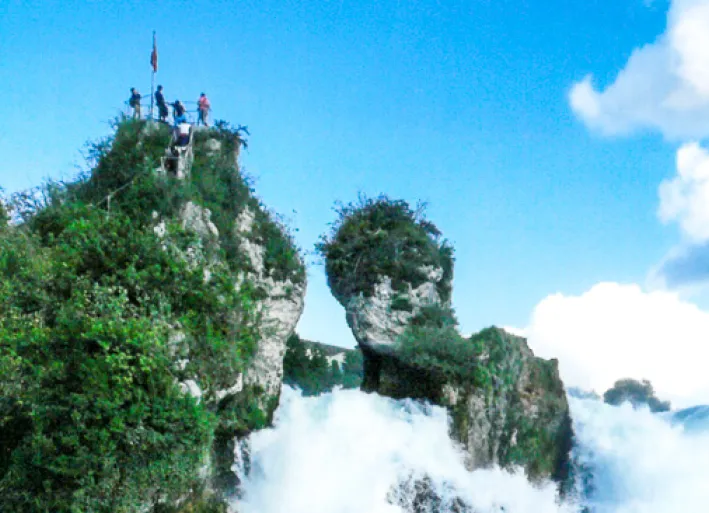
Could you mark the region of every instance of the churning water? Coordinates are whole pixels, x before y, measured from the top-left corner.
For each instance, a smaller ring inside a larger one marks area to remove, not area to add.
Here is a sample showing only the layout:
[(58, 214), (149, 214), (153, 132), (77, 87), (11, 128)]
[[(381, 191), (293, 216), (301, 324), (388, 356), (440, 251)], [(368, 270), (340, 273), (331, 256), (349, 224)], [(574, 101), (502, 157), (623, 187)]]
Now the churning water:
[(274, 428), (259, 432), (250, 437), (251, 469), (243, 484), (244, 495), (237, 508), (243, 513), (396, 513), (402, 512), (549, 513), (575, 513), (585, 510), (597, 513), (707, 513), (709, 509), (709, 408), (698, 408), (663, 416), (628, 407), (614, 408), (593, 400), (570, 398), (576, 436), (575, 457), (582, 471), (579, 478), (580, 498), (559, 503), (553, 484), (535, 488), (523, 476), (494, 469), (466, 472), (459, 448), (449, 439), (446, 411), (410, 401), (397, 401), (357, 391), (340, 391), (313, 398), (302, 398), (294, 389), (284, 389)]

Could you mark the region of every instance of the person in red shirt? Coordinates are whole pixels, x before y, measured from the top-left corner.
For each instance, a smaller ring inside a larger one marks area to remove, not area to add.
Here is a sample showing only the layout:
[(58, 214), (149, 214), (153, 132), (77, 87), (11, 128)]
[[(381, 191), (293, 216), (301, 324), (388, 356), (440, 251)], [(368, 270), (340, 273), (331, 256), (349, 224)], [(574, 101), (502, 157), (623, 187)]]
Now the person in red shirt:
[(206, 93), (201, 93), (200, 97), (198, 101), (198, 120), (197, 124), (199, 125), (200, 121), (204, 126), (209, 126), (208, 121), (208, 116), (211, 106), (209, 101), (205, 94)]

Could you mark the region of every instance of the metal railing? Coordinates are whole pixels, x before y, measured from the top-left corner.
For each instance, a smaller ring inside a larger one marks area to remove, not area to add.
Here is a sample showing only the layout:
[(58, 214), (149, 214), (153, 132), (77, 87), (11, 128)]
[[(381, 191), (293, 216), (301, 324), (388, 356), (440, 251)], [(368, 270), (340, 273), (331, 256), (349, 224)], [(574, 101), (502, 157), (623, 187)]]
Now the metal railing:
[[(140, 105), (140, 119), (158, 121), (160, 120), (158, 106), (154, 105), (152, 118), (150, 114), (150, 103), (149, 99), (142, 98)], [(198, 102), (194, 101), (181, 101), (186, 106), (192, 106), (195, 108), (186, 108), (185, 112), (185, 116), (190, 124), (196, 124), (199, 118), (199, 111), (197, 107)], [(130, 118), (134, 117), (134, 109), (127, 99), (124, 103), (123, 115)], [(167, 121), (174, 120), (174, 108), (171, 103), (167, 103), (169, 112)], [(210, 120), (212, 117), (212, 110), (210, 107), (209, 114)]]

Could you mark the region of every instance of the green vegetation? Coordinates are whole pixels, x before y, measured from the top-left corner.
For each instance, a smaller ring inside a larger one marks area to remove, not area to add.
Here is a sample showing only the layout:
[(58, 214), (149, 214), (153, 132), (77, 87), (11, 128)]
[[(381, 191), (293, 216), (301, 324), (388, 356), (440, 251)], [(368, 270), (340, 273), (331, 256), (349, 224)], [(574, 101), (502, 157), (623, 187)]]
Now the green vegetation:
[[(267, 247), (267, 270), (274, 276), (302, 280), (305, 274), (293, 241), (259, 204), (230, 158), (222, 153), (209, 155), (197, 144), (191, 176), (186, 182), (155, 172), (170, 136), (165, 127), (138, 121), (120, 121), (113, 136), (88, 147), (90, 168), (71, 183), (53, 183), (13, 197), (9, 203), (18, 225), (0, 230), (0, 497), (1, 512), (75, 512), (118, 513), (138, 511), (160, 499), (171, 502), (190, 492), (215, 440), (266, 425), (271, 414), (258, 409), (257, 390), (247, 390), (239, 398), (217, 402), (214, 391), (231, 386), (250, 362), (260, 337), (257, 301), (264, 293), (248, 282), (235, 289), (238, 275), (248, 268), (233, 230), (234, 218), (248, 206), (256, 215), (251, 235)], [(209, 208), (220, 233), (218, 244), (205, 243), (198, 235), (184, 231), (177, 217), (186, 200)], [(203, 392), (201, 402), (181, 393), (177, 383), (186, 379), (196, 379)], [(165, 221), (166, 234), (159, 238), (153, 230), (159, 218)]]
[(647, 405), (652, 412), (665, 412), (671, 410), (671, 405), (669, 401), (662, 401), (657, 398), (652, 384), (647, 380), (638, 381), (631, 379), (622, 379), (615, 382), (614, 386), (604, 393), (603, 399), (605, 403), (617, 406), (627, 401), (631, 403), (635, 408), (641, 405)]
[(421, 309), (419, 313), (412, 318), (409, 325), (396, 343), (397, 357), (404, 363), (412, 367), (424, 370), (437, 380), (459, 384), (471, 385), (488, 389), (492, 388), (492, 375), (498, 375), (503, 369), (499, 366), (506, 358), (507, 352), (515, 349), (507, 343), (502, 331), (494, 327), (484, 330), (467, 340), (457, 332), (457, 323), (453, 312), (450, 308), (437, 305), (431, 305)]
[[(453, 269), (453, 248), (444, 240), (440, 241), (441, 233), (433, 223), (425, 219), (423, 205), (414, 210), (404, 200), (393, 200), (384, 195), (374, 199), (361, 197), (358, 202), (337, 206), (336, 211), (338, 216), (330, 234), (322, 237), (317, 249), (324, 258), (329, 285), (336, 298), (343, 304), (351, 297), (360, 293), (368, 297), (372, 295), (376, 284), (386, 277), (391, 278), (393, 289), (400, 292), (408, 292), (408, 285), (416, 288), (429, 279), (426, 269), (443, 268), (443, 275), (436, 285), (442, 302), (450, 300)], [(395, 308), (409, 309), (405, 301), (398, 301)]]
[(0, 187), (0, 231), (7, 227), (9, 221), (9, 217), (3, 196), (3, 191)]
[(331, 391), (336, 385), (345, 388), (358, 388), (361, 384), (363, 373), (363, 358), (360, 349), (346, 350), (344, 361), (341, 366), (335, 360), (328, 364), (327, 356), (333, 356), (337, 352), (342, 353), (343, 349), (302, 340), (297, 334), (293, 334), (288, 340), (286, 354), (284, 358), (284, 383), (300, 388), (305, 396), (312, 396)]

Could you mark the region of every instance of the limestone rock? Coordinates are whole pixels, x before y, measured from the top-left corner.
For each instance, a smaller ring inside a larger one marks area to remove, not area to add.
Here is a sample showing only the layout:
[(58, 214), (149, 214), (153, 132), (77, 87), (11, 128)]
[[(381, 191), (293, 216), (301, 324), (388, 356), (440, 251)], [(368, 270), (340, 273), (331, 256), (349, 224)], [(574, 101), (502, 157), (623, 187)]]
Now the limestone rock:
[[(433, 268), (425, 270), (429, 279), (415, 288), (408, 284), (406, 292), (393, 291), (391, 279), (384, 276), (381, 281), (375, 285), (373, 294), (369, 297), (360, 294), (346, 301), (346, 319), (359, 345), (368, 350), (385, 353), (389, 352), (399, 336), (403, 333), (413, 317), (425, 306), (444, 303), (439, 296), (437, 286), (443, 274), (442, 268)], [(398, 309), (394, 306), (397, 301), (405, 303), (405, 309)]]
[(470, 364), (480, 378), (464, 380), (445, 379), (425, 369), (411, 367), (398, 360), (395, 354), (364, 352), (367, 372), (365, 387), (384, 395), (396, 398), (408, 397), (425, 400), (447, 407), (451, 415), (451, 435), (466, 449), (466, 465), (470, 470), (497, 465), (504, 468), (523, 467), (531, 481), (550, 478), (567, 485), (572, 432), (569, 408), (563, 384), (559, 376), (557, 361), (535, 357), (524, 338), (515, 336), (497, 328), (489, 328), (469, 339), (481, 348), (478, 358)]
[(200, 206), (190, 201), (182, 207), (180, 214), (180, 219), (182, 223), (183, 229), (189, 230), (194, 232), (205, 238), (219, 238), (219, 232), (217, 228), (211, 220), (211, 213), (209, 209)]
[(304, 308), (305, 283), (293, 283), (289, 278), (281, 281), (275, 279), (267, 273), (264, 258), (264, 248), (250, 237), (255, 219), (255, 213), (247, 207), (238, 217), (235, 228), (240, 237), (240, 248), (249, 260), (252, 271), (243, 277), (269, 293), (260, 306), (262, 317), (262, 336), (254, 359), (244, 378), (244, 384), (257, 386), (265, 392), (264, 399), (279, 396), (283, 375), (283, 359), (286, 349), (286, 341), (293, 332)]
[(449, 385), (456, 393), (449, 393), (447, 403), (454, 413), (453, 433), (467, 448), (470, 466), (476, 468), (496, 464), (503, 467), (522, 466), (532, 480), (551, 478), (563, 483), (568, 477), (572, 433), (568, 402), (563, 384), (560, 378), (557, 359), (546, 360), (534, 356), (525, 339), (507, 333), (499, 328), (484, 330), (485, 343), (489, 350), (476, 364), (486, 369), (492, 378), (485, 387), (479, 387)]

